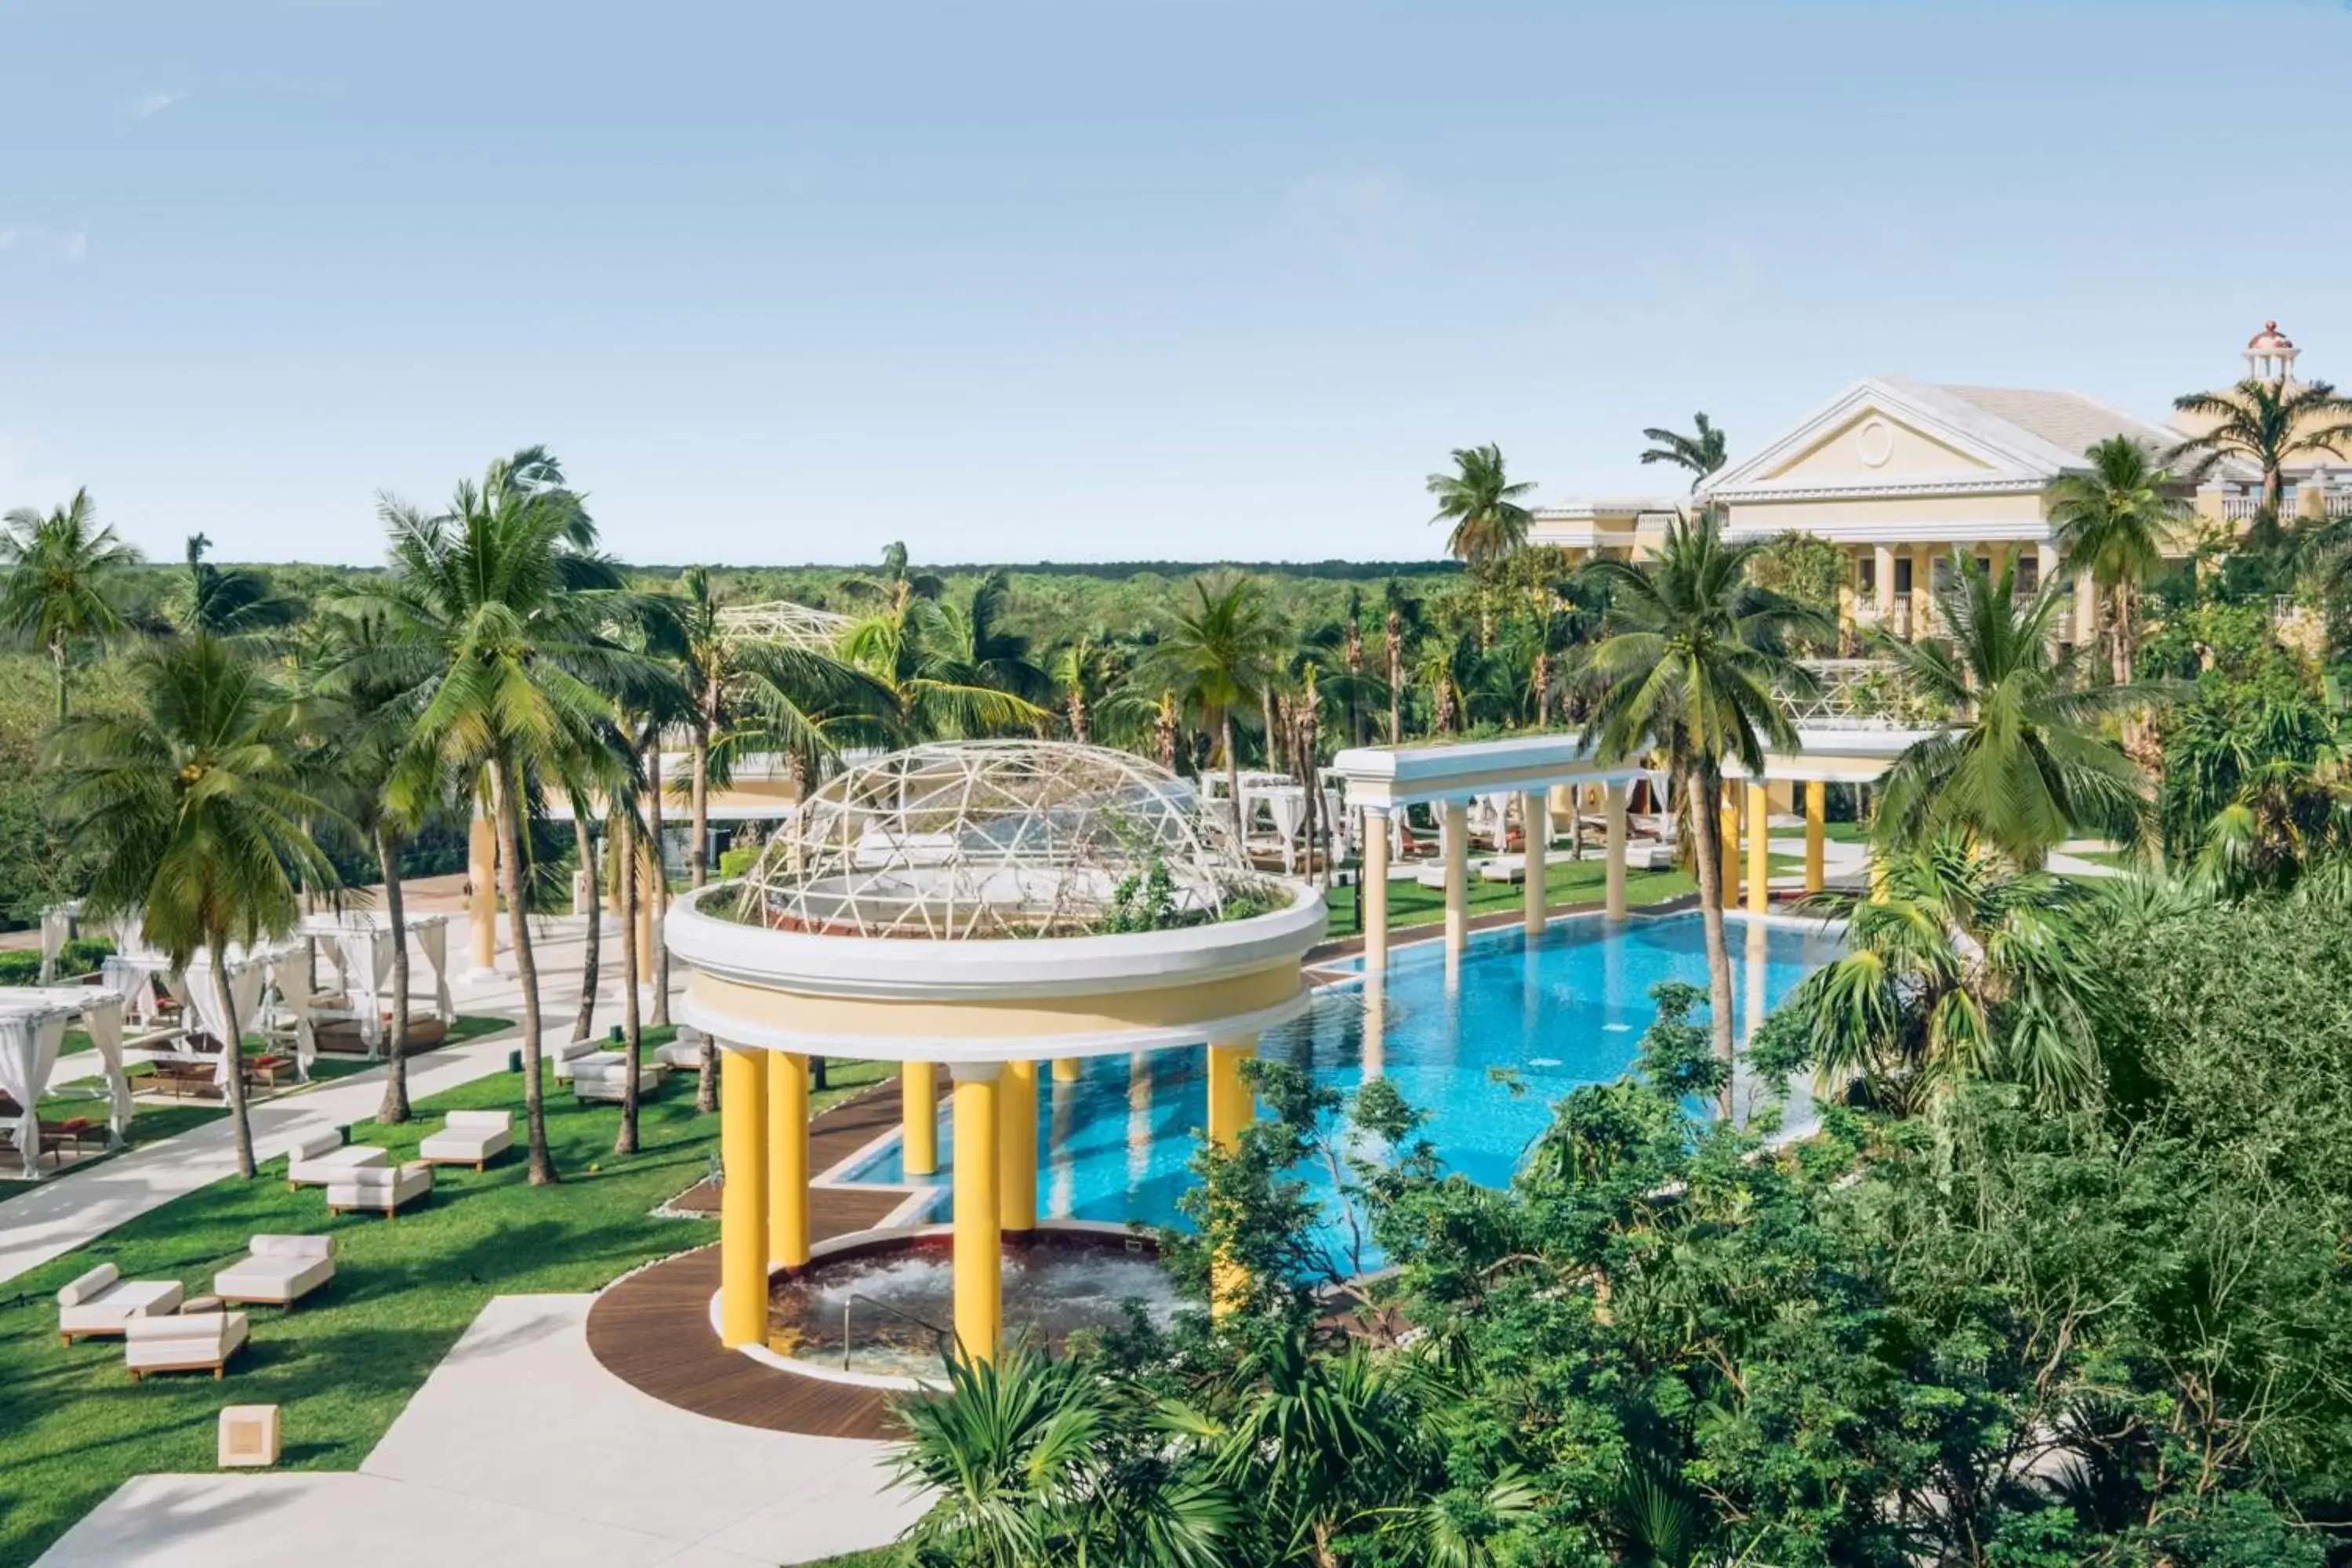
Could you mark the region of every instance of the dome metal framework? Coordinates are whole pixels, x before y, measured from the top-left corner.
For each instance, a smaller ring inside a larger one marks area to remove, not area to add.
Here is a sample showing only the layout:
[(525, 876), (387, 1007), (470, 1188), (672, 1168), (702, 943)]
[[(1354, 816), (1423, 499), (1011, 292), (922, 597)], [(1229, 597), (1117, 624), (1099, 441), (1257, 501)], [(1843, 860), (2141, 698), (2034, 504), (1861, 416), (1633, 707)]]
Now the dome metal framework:
[(1178, 924), (1214, 921), (1235, 897), (1264, 897), (1265, 885), (1241, 857), (1215, 812), (1204, 813), (1193, 784), (1144, 759), (1108, 748), (1034, 739), (932, 742), (855, 764), (824, 784), (772, 837), (744, 883), (738, 918), (775, 929), (848, 936), (943, 940), (1083, 935), (1101, 930), (1106, 918), (1158, 882), (1162, 919)]
[(717, 614), (721, 635), (730, 640), (776, 644), (824, 652), (835, 652), (856, 620), (850, 616), (787, 601), (773, 601), (756, 604), (723, 606)]

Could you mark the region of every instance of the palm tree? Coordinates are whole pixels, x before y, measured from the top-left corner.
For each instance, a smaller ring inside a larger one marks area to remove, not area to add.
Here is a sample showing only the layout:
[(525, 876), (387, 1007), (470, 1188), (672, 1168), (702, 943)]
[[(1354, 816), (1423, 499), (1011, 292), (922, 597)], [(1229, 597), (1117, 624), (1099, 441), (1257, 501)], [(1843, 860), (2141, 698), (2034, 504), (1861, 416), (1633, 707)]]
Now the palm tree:
[(900, 584), (898, 596), (856, 623), (844, 638), (843, 657), (891, 692), (892, 727), (898, 734), (925, 737), (983, 736), (1015, 728), (1033, 729), (1050, 721), (1050, 712), (1021, 692), (994, 684), (1007, 677), (1043, 694), (1042, 676), (1033, 684), (1024, 642), (1019, 658), (1012, 658), (993, 629), (994, 608), (978, 588), (968, 603), (953, 609), (911, 590), (910, 582)]
[(2179, 535), (2188, 507), (2167, 489), (2171, 477), (2139, 443), (2117, 435), (2089, 449), (2090, 468), (2063, 476), (2053, 488), (2049, 521), (2068, 570), (2087, 571), (2110, 601), (2111, 672), (2116, 685), (2132, 680), (2136, 643), (2134, 622), (2136, 595), (2161, 570), (2165, 553)]
[(1262, 703), (1286, 640), (1254, 579), (1239, 575), (1213, 591), (1206, 579), (1193, 579), (1194, 603), (1178, 609), (1171, 627), (1154, 655), (1162, 683), (1204, 727), (1217, 731), (1237, 845), (1243, 837), (1234, 719), (1237, 708)]
[(2189, 394), (2175, 399), (2175, 409), (2217, 421), (2210, 430), (2180, 442), (2164, 455), (2168, 464), (2192, 459), (2185, 477), (2196, 482), (2225, 458), (2237, 457), (2255, 466), (2263, 475), (2262, 506), (2264, 513), (2275, 520), (2283, 496), (2283, 468), (2298, 456), (2331, 457), (2352, 447), (2352, 397), (2342, 396), (2326, 382), (2302, 384), (2247, 378), (2227, 392)]
[[(1728, 1064), (1733, 1058), (1731, 965), (1725, 935), (1718, 816), (1725, 758), (1736, 758), (1752, 777), (1763, 777), (1766, 746), (1788, 751), (1799, 743), (1783, 692), (1803, 692), (1811, 679), (1786, 649), (1790, 636), (1822, 635), (1827, 616), (1750, 583), (1747, 567), (1760, 545), (1725, 543), (1713, 510), (1675, 518), (1655, 560), (1638, 565), (1616, 560), (1593, 561), (1585, 569), (1589, 578), (1612, 595), (1601, 641), (1591, 648), (1582, 675), (1593, 700), (1592, 725), (1601, 756), (1622, 763), (1655, 751), (1685, 787), (1709, 964), (1710, 1020), (1715, 1054)], [(1731, 1092), (1727, 1077), (1722, 1102), (1728, 1114)]]
[(1120, 671), (1118, 656), (1099, 628), (1077, 633), (1054, 651), (1049, 659), (1049, 676), (1072, 740), (1080, 744), (1091, 744), (1094, 730), (1107, 702), (1112, 699)]
[(1409, 642), (1415, 640), (1427, 628), (1423, 601), (1409, 593), (1400, 580), (1391, 576), (1383, 584), (1383, 647), (1387, 680), (1389, 744), (1402, 743), (1402, 704)]
[(297, 600), (276, 594), (267, 574), (249, 567), (219, 567), (203, 559), (213, 542), (202, 532), (188, 537), (185, 549), (186, 575), (173, 597), (173, 621), (184, 630), (201, 630), (226, 637), (252, 637), (281, 629), (303, 619), (304, 606)]
[(44, 515), (31, 509), (16, 509), (0, 520), (7, 531), (0, 536), (0, 629), (45, 647), (52, 662), (58, 719), (68, 712), (68, 656), (74, 641), (115, 635), (123, 623), (116, 595), (122, 569), (139, 562), (139, 552), (121, 541), (110, 526), (100, 526), (89, 491), (79, 489), (68, 503)]
[(1519, 500), (1536, 488), (1532, 481), (1514, 483), (1507, 479), (1504, 457), (1496, 445), (1453, 450), (1454, 472), (1429, 474), (1426, 483), (1428, 492), (1438, 499), (1438, 510), (1432, 521), (1453, 523), (1445, 546), (1449, 553), (1473, 566), (1492, 566), (1524, 546), (1533, 518)]
[(1856, 1083), (1872, 1104), (1910, 1114), (1935, 1103), (1963, 1081), (1990, 1078), (2024, 1083), (2051, 1103), (2078, 1100), (2098, 1070), (2092, 1019), (2105, 994), (2091, 940), (2104, 924), (2098, 890), (2091, 884), (2018, 867), (1958, 832), (1945, 832), (1886, 856), (1880, 888), (1870, 895), (1823, 893), (1811, 902), (1846, 920), (1846, 954), (1806, 978), (1781, 1010), (1801, 1023), (1808, 1054), (1825, 1092)]
[(241, 1064), (242, 1029), (229, 984), (227, 959), (231, 945), (248, 947), (291, 929), (299, 915), (298, 885), (332, 886), (335, 875), (305, 826), (334, 816), (307, 776), (281, 690), (224, 641), (201, 631), (190, 638), (151, 647), (134, 663), (131, 677), (142, 700), (137, 714), (89, 716), (66, 721), (52, 742), (69, 837), (96, 862), (85, 904), (91, 917), (138, 918), (142, 940), (183, 969), (199, 951), (206, 954), (226, 1027), (226, 1089), (239, 1173), (249, 1178), (256, 1169)]
[(558, 1179), (546, 1143), (541, 1073), (541, 1015), (521, 842), (524, 803), (539, 781), (561, 777), (566, 755), (600, 746), (618, 718), (614, 696), (653, 678), (650, 662), (618, 647), (605, 635), (620, 584), (616, 570), (589, 549), (594, 534), (575, 496), (546, 480), (547, 464), (528, 468), (503, 461), (493, 464), (483, 485), (461, 482), (446, 511), (433, 515), (388, 499), (381, 508), (391, 534), (391, 577), (373, 595), (399, 637), (428, 650), (415, 687), (419, 738), (458, 778), (481, 781), (466, 793), (486, 795), (496, 830), (523, 1009), (526, 1119), (533, 1184)]
[(1045, 669), (1033, 658), (1028, 639), (1006, 629), (1003, 621), (1010, 590), (1007, 574), (995, 570), (983, 574), (961, 600), (941, 601), (937, 616), (926, 621), (921, 637), (927, 661), (923, 674), (932, 681), (1000, 692), (1040, 708), (1054, 699), (1053, 684)]
[(1642, 464), (1666, 463), (1688, 469), (1694, 475), (1689, 488), (1694, 494), (1703, 481), (1724, 466), (1727, 459), (1726, 432), (1713, 425), (1703, 411), (1694, 416), (1696, 435), (1687, 436), (1662, 427), (1645, 427), (1641, 434), (1654, 445), (1640, 454)]
[(2042, 584), (2032, 602), (2020, 605), (2012, 595), (2014, 563), (2006, 563), (1997, 581), (1972, 559), (1956, 551), (1949, 581), (1937, 597), (1949, 638), (1913, 642), (1880, 636), (1875, 642), (1922, 700), (1958, 715), (1957, 724), (1913, 743), (1897, 758), (1882, 783), (1874, 835), (1881, 847), (1922, 842), (1947, 829), (1961, 830), (2007, 854), (2020, 867), (2039, 868), (2050, 847), (2077, 830), (2094, 832), (2137, 844), (2148, 817), (2141, 777), (2125, 753), (2088, 727), (2097, 715), (2144, 704), (2147, 689), (2135, 685), (2083, 686), (2073, 679), (2080, 651), (2059, 655), (2049, 627), (2059, 604), (2057, 584)]
[(639, 910), (640, 888), (646, 885), (635, 817), (636, 794), (634, 789), (614, 790), (610, 794), (609, 831), (619, 889), (623, 962), (623, 1037), (627, 1058), (623, 1092), (621, 1119), (614, 1143), (615, 1155), (634, 1154), (638, 1149), (638, 1077), (642, 1043), (642, 1026), (639, 993), (641, 982), (639, 948), (635, 939)]

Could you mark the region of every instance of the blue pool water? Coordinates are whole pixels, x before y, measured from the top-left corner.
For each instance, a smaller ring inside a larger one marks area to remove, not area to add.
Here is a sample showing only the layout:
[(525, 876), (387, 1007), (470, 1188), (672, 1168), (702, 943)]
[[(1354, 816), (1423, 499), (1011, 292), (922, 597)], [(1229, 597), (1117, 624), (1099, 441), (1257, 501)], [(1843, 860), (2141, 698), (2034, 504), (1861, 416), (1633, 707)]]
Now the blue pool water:
[[(1517, 930), (1475, 937), (1451, 977), (1440, 943), (1424, 942), (1394, 951), (1386, 984), (1372, 990), (1350, 984), (1322, 991), (1307, 1015), (1262, 1037), (1260, 1053), (1309, 1067), (1322, 1081), (1351, 1093), (1370, 1071), (1385, 1075), (1428, 1119), (1423, 1131), (1448, 1167), (1486, 1185), (1506, 1184), (1528, 1144), (1549, 1125), (1552, 1103), (1580, 1084), (1611, 1080), (1627, 1069), (1655, 1010), (1648, 992), (1668, 978), (1706, 984), (1702, 922), (1695, 913), (1610, 927), (1594, 919), (1557, 922), (1532, 945)], [(1192, 1048), (1088, 1060), (1081, 1083), (1040, 1082), (1039, 1215), (1116, 1223), (1181, 1224), (1176, 1205), (1206, 1111), (1203, 1052)], [(1837, 936), (1815, 930), (1734, 924), (1730, 933), (1741, 1037), (1801, 979), (1841, 951)], [(894, 1184), (904, 1181), (896, 1141), (845, 1173), (846, 1179)], [(949, 1119), (941, 1117), (939, 1217), (944, 1217), (953, 1153)]]

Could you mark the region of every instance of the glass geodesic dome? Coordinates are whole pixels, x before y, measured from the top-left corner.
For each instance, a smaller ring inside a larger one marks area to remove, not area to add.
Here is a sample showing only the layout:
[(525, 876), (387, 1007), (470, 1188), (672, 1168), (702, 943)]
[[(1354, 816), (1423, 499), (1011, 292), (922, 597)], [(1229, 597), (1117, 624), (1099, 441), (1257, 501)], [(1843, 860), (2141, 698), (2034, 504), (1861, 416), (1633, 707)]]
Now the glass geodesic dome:
[(1206, 814), (1192, 784), (1137, 756), (1106, 748), (1055, 742), (1005, 740), (934, 742), (854, 764), (818, 788), (770, 841), (744, 883), (740, 918), (776, 929), (867, 937), (947, 939), (1086, 935), (1150, 907), (1159, 916), (1143, 928), (1216, 921), (1236, 897), (1264, 900), (1265, 890), (1214, 814)]

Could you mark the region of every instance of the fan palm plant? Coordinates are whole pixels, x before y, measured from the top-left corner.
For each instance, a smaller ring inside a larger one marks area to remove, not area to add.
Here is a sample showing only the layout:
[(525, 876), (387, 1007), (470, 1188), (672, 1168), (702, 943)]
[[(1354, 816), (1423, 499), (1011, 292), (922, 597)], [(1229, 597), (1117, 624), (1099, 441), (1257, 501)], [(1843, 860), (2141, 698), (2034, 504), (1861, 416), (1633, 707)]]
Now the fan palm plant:
[(2105, 1001), (2091, 939), (2103, 924), (2100, 893), (2093, 885), (2036, 870), (2021, 870), (2005, 857), (1958, 832), (1944, 832), (1885, 856), (1880, 886), (1874, 894), (1822, 893), (1812, 902), (1846, 919), (1846, 954), (1805, 979), (1782, 1006), (1804, 1026), (1806, 1049), (1825, 1092), (1858, 1084), (1872, 1104), (1916, 1114), (1966, 1081), (1990, 1078), (2021, 1083), (2053, 1105), (2080, 1099), (2098, 1071), (2093, 1020)]
[(1405, 673), (1412, 645), (1427, 628), (1426, 608), (1420, 598), (1409, 593), (1400, 580), (1392, 577), (1383, 583), (1383, 652), (1386, 673), (1389, 744), (1402, 743), (1402, 704), (1406, 685)]
[(488, 805), (497, 835), (511, 940), (522, 994), (525, 1103), (531, 1182), (558, 1179), (546, 1142), (541, 1073), (541, 1005), (530, 932), (521, 829), (526, 798), (541, 782), (560, 777), (566, 754), (599, 744), (598, 731), (616, 722), (618, 698), (656, 675), (646, 658), (617, 646), (607, 635), (621, 586), (616, 570), (590, 548), (595, 535), (574, 495), (545, 479), (545, 466), (523, 468), (504, 461), (493, 464), (484, 484), (460, 483), (446, 510), (432, 514), (388, 499), (381, 509), (391, 534), (389, 579), (370, 596), (390, 623), (403, 657), (386, 664), (386, 678), (412, 679), (419, 741)]
[(2284, 466), (2297, 457), (2329, 457), (2352, 448), (2352, 401), (2324, 381), (2301, 384), (2249, 377), (2225, 392), (2195, 393), (2175, 398), (2175, 409), (2215, 421), (2211, 429), (2179, 443), (2165, 455), (2166, 463), (2189, 462), (2185, 476), (2197, 481), (2226, 458), (2238, 458), (2256, 467), (2262, 474), (2262, 508), (2274, 520), (2282, 504)]
[(1644, 466), (1664, 462), (1687, 469), (1693, 476), (1689, 488), (1694, 494), (1706, 479), (1722, 468), (1727, 460), (1727, 439), (1724, 430), (1713, 425), (1703, 411), (1694, 416), (1695, 434), (1686, 436), (1664, 427), (1645, 427), (1641, 434), (1654, 445), (1641, 452), (1640, 460)]
[(2149, 689), (2134, 685), (2088, 686), (2072, 679), (2081, 652), (2058, 653), (2050, 625), (2059, 606), (2058, 584), (2045, 584), (2022, 605), (2013, 597), (2013, 562), (1998, 576), (1956, 551), (1949, 580), (1937, 597), (1949, 640), (1906, 642), (1881, 635), (1876, 644), (1922, 700), (1958, 715), (1957, 722), (1910, 744), (1883, 779), (1874, 835), (1881, 847), (1924, 841), (1948, 828), (1966, 832), (2030, 868), (2041, 866), (2049, 848), (2074, 833), (2087, 830), (2137, 845), (2149, 818), (2142, 777), (2126, 756), (2092, 727), (2099, 715), (2145, 704)]
[[(1752, 584), (1747, 568), (1759, 545), (1726, 543), (1713, 510), (1673, 520), (1655, 560), (1640, 564), (1602, 559), (1586, 566), (1587, 579), (1611, 595), (1599, 642), (1589, 648), (1580, 677), (1592, 700), (1591, 724), (1601, 756), (1620, 763), (1655, 752), (1685, 787), (1709, 964), (1710, 1025), (1715, 1053), (1727, 1063), (1733, 1060), (1731, 964), (1725, 936), (1719, 825), (1711, 805), (1721, 797), (1725, 760), (1737, 759), (1753, 778), (1763, 776), (1765, 748), (1792, 749), (1799, 742), (1784, 694), (1809, 692), (1812, 679), (1787, 651), (1791, 636), (1822, 635), (1829, 617)], [(1727, 1077), (1722, 1102), (1728, 1114), (1731, 1093)]]
[(335, 816), (306, 769), (281, 690), (224, 640), (201, 632), (189, 638), (150, 647), (134, 663), (131, 677), (142, 700), (138, 713), (68, 719), (51, 742), (68, 837), (96, 862), (85, 905), (94, 919), (137, 918), (142, 941), (184, 968), (198, 952), (206, 955), (225, 1028), (226, 1082), (238, 1173), (250, 1178), (256, 1167), (240, 1061), (242, 1028), (228, 980), (228, 950), (289, 931), (299, 915), (298, 886), (332, 886), (335, 874), (306, 826)]
[(2137, 595), (2162, 567), (2164, 557), (2185, 524), (2188, 506), (2168, 489), (2172, 478), (2143, 445), (2119, 435), (2091, 447), (2089, 469), (2063, 476), (2053, 488), (2049, 521), (2066, 567), (2086, 572), (2108, 599), (2112, 679), (2118, 685), (2132, 681), (2136, 649), (2135, 610)]
[(1532, 481), (1512, 482), (1507, 478), (1505, 458), (1497, 445), (1491, 444), (1452, 451), (1454, 471), (1429, 474), (1425, 489), (1439, 501), (1434, 521), (1453, 524), (1445, 545), (1449, 553), (1473, 566), (1492, 566), (1525, 545), (1533, 515), (1521, 500), (1536, 488)]
[(114, 636), (123, 626), (118, 595), (122, 569), (139, 562), (139, 553), (98, 520), (88, 490), (79, 489), (69, 502), (45, 514), (27, 508), (6, 512), (0, 546), (0, 630), (42, 647), (52, 662), (58, 718), (68, 714), (68, 656), (75, 642)]

